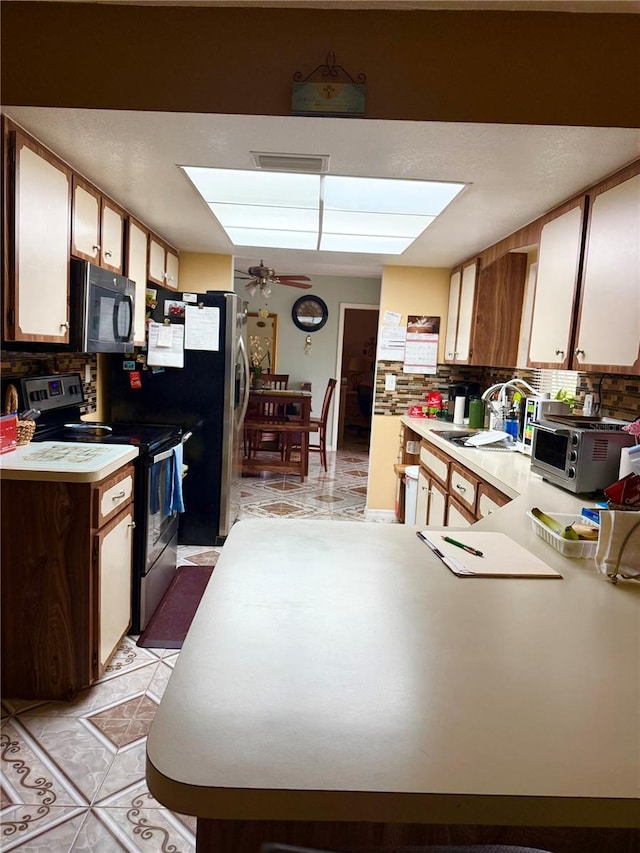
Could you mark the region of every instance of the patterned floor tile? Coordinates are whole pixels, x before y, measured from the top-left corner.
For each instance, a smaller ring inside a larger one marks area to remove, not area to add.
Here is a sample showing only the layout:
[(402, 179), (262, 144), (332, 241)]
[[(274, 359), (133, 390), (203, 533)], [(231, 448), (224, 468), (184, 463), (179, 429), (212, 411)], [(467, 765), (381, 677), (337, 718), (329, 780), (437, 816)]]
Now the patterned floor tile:
[(87, 808), (78, 808), (53, 806), (49, 808), (40, 808), (37, 815), (17, 811), (8, 815), (2, 814), (2, 826), (0, 830), (0, 849), (4, 852), (19, 850), (27, 853), (65, 853), (73, 849), (73, 843), (88, 813)]

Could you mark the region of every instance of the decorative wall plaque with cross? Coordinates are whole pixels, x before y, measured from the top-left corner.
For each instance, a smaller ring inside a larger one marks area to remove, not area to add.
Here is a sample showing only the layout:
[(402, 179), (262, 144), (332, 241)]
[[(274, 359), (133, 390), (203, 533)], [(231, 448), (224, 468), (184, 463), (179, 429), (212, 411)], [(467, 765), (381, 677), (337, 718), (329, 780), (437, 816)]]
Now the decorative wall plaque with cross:
[(292, 115), (355, 116), (364, 114), (366, 101), (366, 75), (360, 72), (355, 79), (341, 66), (336, 64), (334, 52), (330, 52), (327, 56), (325, 64), (319, 66), (304, 78), (301, 72), (295, 72), (292, 87)]

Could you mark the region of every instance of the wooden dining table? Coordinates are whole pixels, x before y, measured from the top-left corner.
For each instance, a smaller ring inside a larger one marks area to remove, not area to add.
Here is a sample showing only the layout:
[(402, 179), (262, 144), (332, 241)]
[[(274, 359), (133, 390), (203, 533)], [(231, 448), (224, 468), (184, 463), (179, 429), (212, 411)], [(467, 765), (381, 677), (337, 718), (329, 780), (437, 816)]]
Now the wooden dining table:
[[(242, 473), (248, 476), (266, 473), (291, 473), (299, 475), (302, 482), (308, 473), (310, 419), (312, 396), (311, 391), (268, 389), (252, 389), (249, 394), (249, 401), (244, 423), (244, 450)], [(274, 437), (274, 449), (267, 450), (260, 448), (260, 436), (268, 435)], [(295, 445), (296, 453), (291, 451)]]

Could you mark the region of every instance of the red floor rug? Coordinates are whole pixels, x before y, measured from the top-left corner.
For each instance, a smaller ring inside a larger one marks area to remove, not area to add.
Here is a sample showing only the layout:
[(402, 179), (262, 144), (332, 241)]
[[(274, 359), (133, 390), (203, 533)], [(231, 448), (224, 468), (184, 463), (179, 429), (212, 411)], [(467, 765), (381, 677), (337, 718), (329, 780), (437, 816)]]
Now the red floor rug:
[(176, 649), (181, 648), (196, 611), (213, 570), (214, 566), (185, 565), (178, 568), (175, 576), (143, 633), (137, 641), (138, 647)]

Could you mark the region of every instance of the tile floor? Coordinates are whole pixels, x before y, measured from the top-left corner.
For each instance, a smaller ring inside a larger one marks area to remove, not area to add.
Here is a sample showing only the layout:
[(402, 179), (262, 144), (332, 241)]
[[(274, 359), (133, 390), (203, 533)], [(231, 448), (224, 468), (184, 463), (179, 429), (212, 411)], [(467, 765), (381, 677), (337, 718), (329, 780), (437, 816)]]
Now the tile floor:
[[(135, 851), (185, 853), (195, 850), (195, 818), (170, 812), (157, 803), (147, 789), (145, 779), (145, 743), (150, 724), (179, 654), (177, 650), (143, 649), (128, 635), (121, 643), (101, 680), (70, 703), (3, 699), (1, 704), (0, 751), (0, 851), (72, 853)], [(311, 455), (309, 476), (302, 485), (297, 476), (252, 477), (242, 482), (241, 517), (289, 517), (364, 520), (368, 459), (365, 443), (355, 441), (349, 448), (329, 455), (328, 472), (322, 470), (317, 452)], [(180, 546), (178, 563), (213, 564), (219, 555), (220, 548)]]

